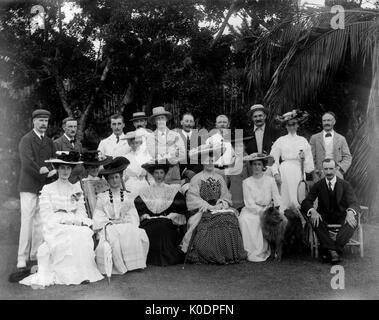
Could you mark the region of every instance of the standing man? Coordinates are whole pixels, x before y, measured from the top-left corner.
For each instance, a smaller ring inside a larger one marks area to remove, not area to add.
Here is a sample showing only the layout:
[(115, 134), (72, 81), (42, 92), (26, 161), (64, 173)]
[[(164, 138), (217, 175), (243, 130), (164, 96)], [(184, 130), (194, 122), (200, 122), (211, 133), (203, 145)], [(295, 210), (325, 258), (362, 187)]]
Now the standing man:
[(98, 149), (103, 155), (115, 157), (121, 156), (124, 157), (130, 150), (126, 137), (123, 131), (125, 125), (123, 116), (120, 114), (115, 114), (110, 117), (111, 128), (113, 132), (108, 138), (101, 140), (99, 144)]
[(167, 127), (167, 121), (172, 117), (171, 113), (167, 111), (161, 106), (152, 109), (152, 114), (149, 119), (151, 123), (156, 125), (156, 130), (149, 135), (147, 139), (147, 150), (151, 157), (155, 160), (169, 159), (169, 161), (172, 165), (165, 176), (165, 182), (169, 184), (181, 184), (180, 170), (178, 162), (185, 158), (185, 149), (183, 141), (179, 134)]
[[(337, 167), (335, 160), (327, 158), (322, 161), (322, 165), (325, 178), (322, 179), (315, 183), (301, 205), (302, 214), (311, 222), (313, 228), (319, 239), (322, 252), (323, 259), (328, 260), (333, 264), (340, 262), (340, 255), (345, 245), (352, 236), (357, 225), (357, 216), (359, 208), (352, 186), (346, 181), (336, 177)], [(332, 239), (327, 228), (327, 224), (342, 224), (339, 230), (335, 240)], [(317, 211), (314, 207), (314, 202), (318, 198), (318, 204)]]
[(315, 169), (315, 175), (314, 177), (315, 181), (322, 179), (324, 176), (322, 168), (322, 161), (326, 158), (334, 159), (337, 165), (336, 169), (336, 173), (339, 178), (343, 179), (343, 176), (349, 168), (352, 161), (352, 157), (347, 143), (345, 137), (334, 131), (334, 126), (336, 122), (336, 118), (334, 112), (326, 112), (322, 117), (322, 121), (323, 131), (320, 132), (314, 135), (310, 138), (310, 143), (314, 159)]
[[(62, 126), (64, 133), (63, 135), (54, 141), (55, 151), (74, 151), (79, 152), (81, 155), (83, 151), (81, 142), (76, 140), (77, 126), (77, 120), (71, 117), (63, 119)], [(85, 176), (85, 168), (81, 165), (76, 165), (73, 169), (69, 179), (70, 182), (74, 184), (75, 183)]]
[(259, 104), (254, 104), (250, 109), (248, 113), (248, 117), (253, 121), (254, 127), (253, 126), (254, 133), (252, 137), (246, 144), (246, 153), (249, 155), (253, 153), (265, 153), (270, 154), (272, 145), (280, 135), (277, 129), (270, 127), (266, 124), (266, 120), (268, 111), (263, 105)]
[(41, 225), (38, 207), (38, 194), (49, 178), (57, 173), (52, 167), (48, 167), (44, 161), (54, 157), (55, 151), (53, 141), (45, 135), (51, 113), (43, 109), (38, 109), (32, 112), (33, 129), (21, 138), (19, 145), (19, 153), (21, 162), (21, 166), (19, 184), (21, 211), (21, 223), (17, 263), (17, 269), (27, 268), (26, 267), (28, 261), (35, 262), (37, 259), (37, 252), (38, 248), (42, 242), (42, 236)]
[(135, 132), (138, 136), (142, 137), (142, 145), (139, 147), (143, 150), (146, 150), (146, 141), (148, 136), (151, 132), (151, 130), (146, 129), (148, 116), (147, 118), (145, 112), (136, 112), (132, 114), (132, 119), (130, 120), (133, 124), (136, 130)]
[(204, 140), (206, 136), (201, 136), (199, 131), (194, 129), (195, 123), (194, 116), (190, 113), (184, 113), (180, 122), (182, 127), (181, 129), (176, 129), (183, 141), (185, 147), (185, 151), (186, 157), (180, 164), (180, 170), (182, 179), (187, 179), (186, 183), (196, 174), (203, 170), (203, 166), (201, 163), (201, 158), (198, 159), (198, 163), (191, 163), (191, 160), (189, 156), (189, 151), (194, 148), (196, 148), (202, 144), (202, 140)]

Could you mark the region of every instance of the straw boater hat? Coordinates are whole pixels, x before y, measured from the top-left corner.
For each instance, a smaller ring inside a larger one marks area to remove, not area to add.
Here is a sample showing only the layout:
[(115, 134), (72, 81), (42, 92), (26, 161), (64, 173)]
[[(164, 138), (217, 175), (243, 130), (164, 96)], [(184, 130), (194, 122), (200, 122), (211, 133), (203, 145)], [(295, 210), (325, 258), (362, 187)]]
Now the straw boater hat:
[(116, 173), (122, 173), (126, 168), (129, 165), (130, 161), (124, 157), (119, 156), (121, 157), (116, 157), (109, 163), (105, 165), (104, 164), (104, 169), (100, 170), (99, 175), (100, 176), (105, 176)]
[(127, 132), (124, 139), (128, 140), (137, 139), (139, 138), (142, 139), (142, 135), (139, 132), (135, 131), (129, 131), (131, 132)]
[(153, 176), (154, 170), (159, 169), (163, 169), (167, 174), (168, 170), (175, 164), (171, 164), (168, 159), (162, 159), (158, 160), (156, 159), (152, 159), (152, 160), (140, 166), (144, 169)]
[(247, 114), (249, 118), (250, 117), (254, 114), (254, 112), (259, 110), (263, 111), (267, 116), (268, 112), (268, 109), (266, 108), (261, 104), (254, 104), (250, 109)]
[(155, 117), (163, 115), (167, 117), (168, 120), (172, 118), (172, 114), (168, 111), (165, 110), (163, 106), (159, 106), (152, 109), (152, 114), (149, 118), (149, 122), (154, 123), (154, 121)]
[(300, 124), (304, 123), (307, 119), (309, 115), (306, 111), (303, 111), (299, 109), (295, 109), (293, 110), (275, 118), (276, 121), (282, 124), (286, 124), (287, 122), (291, 120), (295, 120)]
[(251, 161), (262, 160), (265, 166), (271, 166), (275, 161), (273, 157), (271, 155), (255, 153), (252, 153), (252, 154), (245, 156), (244, 156), (243, 160), (246, 161)]
[(142, 119), (146, 119), (148, 118), (145, 113), (146, 112), (136, 112), (132, 114), (132, 119), (128, 120), (132, 122), (138, 120)]
[(73, 166), (78, 164), (82, 164), (83, 162), (78, 160), (80, 160), (80, 153), (76, 151), (56, 151), (56, 158), (45, 160), (46, 163), (51, 163), (54, 165), (65, 164)]
[(226, 147), (221, 145), (221, 144), (214, 145), (210, 144), (203, 144), (196, 148), (191, 149), (189, 152), (190, 159), (199, 159), (199, 157), (201, 157), (200, 159), (207, 159), (204, 157), (208, 157), (212, 156), (214, 162), (216, 161), (222, 156), (226, 149)]
[(89, 150), (91, 151), (86, 151), (82, 153), (81, 157), (81, 161), (83, 161), (83, 165), (88, 166), (98, 166), (103, 165), (103, 166), (111, 162), (113, 158), (112, 157), (103, 155), (99, 150)]

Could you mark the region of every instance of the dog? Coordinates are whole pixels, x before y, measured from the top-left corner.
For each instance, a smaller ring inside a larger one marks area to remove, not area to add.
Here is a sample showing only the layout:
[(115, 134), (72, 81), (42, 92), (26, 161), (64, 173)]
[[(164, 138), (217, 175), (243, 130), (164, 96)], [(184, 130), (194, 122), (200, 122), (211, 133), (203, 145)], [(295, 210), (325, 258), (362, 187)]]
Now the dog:
[(276, 260), (281, 261), (282, 255), (282, 250), (285, 237), (285, 233), (288, 221), (284, 214), (280, 213), (279, 210), (272, 206), (267, 208), (261, 217), (261, 221), (263, 236), (267, 241), (270, 246), (271, 254)]
[(302, 224), (299, 215), (299, 211), (295, 208), (289, 208), (284, 211), (284, 215), (276, 208), (272, 206), (265, 210), (261, 218), (261, 222), (263, 237), (266, 239), (270, 246), (271, 252), (271, 256), (278, 261), (281, 261), (284, 249), (286, 253), (295, 248), (299, 250), (302, 243)]

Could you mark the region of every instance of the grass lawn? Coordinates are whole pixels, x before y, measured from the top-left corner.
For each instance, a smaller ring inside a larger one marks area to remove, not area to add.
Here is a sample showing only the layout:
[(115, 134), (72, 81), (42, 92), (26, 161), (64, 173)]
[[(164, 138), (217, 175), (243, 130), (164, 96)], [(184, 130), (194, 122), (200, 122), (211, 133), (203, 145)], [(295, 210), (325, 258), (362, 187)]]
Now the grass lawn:
[(0, 211), (0, 299), (135, 299), (219, 299), (223, 300), (244, 299), (379, 299), (379, 225), (364, 225), (365, 258), (361, 259), (359, 255), (346, 252), (342, 264), (345, 274), (345, 290), (334, 290), (331, 286), (331, 279), (335, 275), (331, 273), (331, 266), (312, 259), (309, 255), (284, 258), (282, 262), (270, 261), (259, 263), (246, 262), (236, 265), (219, 266), (215, 265), (193, 265), (189, 264), (182, 270), (182, 265), (166, 267), (149, 266), (144, 271), (133, 271), (121, 276), (113, 276), (109, 285), (106, 279), (93, 284), (73, 286), (63, 286), (57, 285), (41, 290), (34, 290), (28, 287), (15, 283), (8, 283), (8, 275), (15, 271), (17, 251), (20, 216), (19, 210), (6, 208), (3, 206)]

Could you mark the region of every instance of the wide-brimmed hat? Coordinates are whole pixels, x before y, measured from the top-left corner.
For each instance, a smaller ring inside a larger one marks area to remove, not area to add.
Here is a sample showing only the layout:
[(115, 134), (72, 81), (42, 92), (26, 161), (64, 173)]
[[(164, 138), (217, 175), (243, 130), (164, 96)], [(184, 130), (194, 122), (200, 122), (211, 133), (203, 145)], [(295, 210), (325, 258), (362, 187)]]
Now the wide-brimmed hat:
[(284, 114), (280, 116), (281, 115), (276, 116), (275, 120), (280, 123), (282, 124), (286, 124), (287, 122), (291, 120), (295, 120), (300, 124), (304, 123), (308, 118), (309, 116), (308, 112), (300, 110), (301, 109), (295, 109), (291, 111)]
[(265, 165), (271, 166), (275, 161), (273, 157), (264, 153), (260, 154), (261, 153), (253, 153), (251, 154), (243, 157), (244, 162), (245, 161), (252, 161), (261, 160), (263, 161)]
[(51, 114), (48, 110), (42, 109), (37, 109), (32, 112), (32, 119), (37, 118), (50, 118)]
[(249, 118), (250, 117), (251, 117), (255, 111), (261, 110), (262, 111), (267, 115), (268, 113), (268, 109), (261, 104), (254, 104), (250, 109), (247, 114)]
[(168, 111), (167, 112), (163, 106), (159, 106), (152, 109), (152, 114), (149, 118), (149, 122), (154, 123), (154, 121), (155, 117), (163, 115), (167, 117), (168, 120), (172, 118), (172, 114)]
[(214, 144), (216, 145), (208, 144), (204, 144), (190, 150), (189, 153), (190, 160), (193, 159), (200, 159), (198, 158), (204, 159), (204, 157), (208, 157), (212, 156), (214, 162), (218, 160), (223, 154), (226, 150), (226, 147), (224, 146), (220, 143), (221, 144)]
[(105, 165), (111, 162), (113, 158), (110, 156), (103, 155), (99, 150), (87, 150), (89, 151), (84, 151), (81, 156), (81, 161), (83, 161), (83, 164), (89, 166), (96, 166)]
[(132, 114), (132, 119), (128, 120), (132, 122), (138, 120), (142, 119), (146, 119), (148, 118), (145, 112), (136, 112)]
[(153, 176), (154, 170), (159, 169), (163, 169), (167, 174), (168, 170), (175, 164), (171, 164), (168, 159), (164, 159), (156, 160), (158, 159), (154, 159), (140, 166), (144, 169)]
[(74, 165), (81, 164), (84, 162), (80, 161), (80, 153), (76, 151), (56, 151), (56, 158), (45, 160), (46, 163), (50, 163), (58, 165), (59, 164), (63, 164)]
[(129, 164), (130, 162), (127, 158), (120, 156), (121, 157), (117, 157), (113, 158), (111, 162), (103, 166), (105, 168), (99, 171), (99, 176), (105, 176), (110, 174), (119, 173), (123, 172)]
[(142, 139), (143, 138), (142, 134), (138, 133), (140, 132), (134, 131), (129, 131), (129, 133), (128, 131), (123, 139), (130, 140), (138, 138)]

